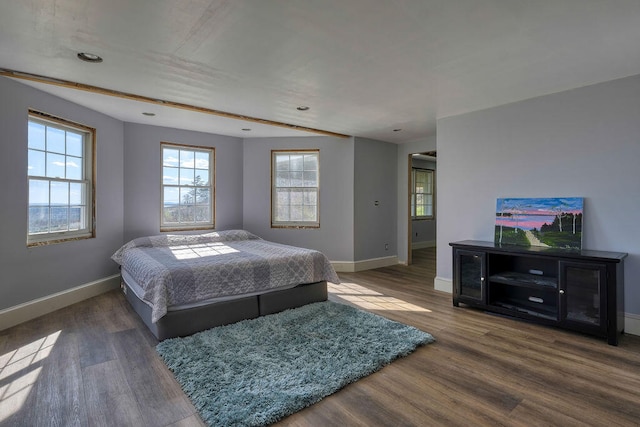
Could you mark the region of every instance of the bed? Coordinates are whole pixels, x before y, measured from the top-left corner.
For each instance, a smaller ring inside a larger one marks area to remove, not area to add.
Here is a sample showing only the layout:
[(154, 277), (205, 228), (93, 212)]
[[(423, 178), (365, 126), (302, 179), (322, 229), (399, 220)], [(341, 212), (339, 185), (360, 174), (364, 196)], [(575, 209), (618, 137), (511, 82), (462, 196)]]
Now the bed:
[(111, 258), (120, 265), (123, 290), (130, 304), (158, 340), (187, 335), (209, 328), (273, 313), (327, 299), (327, 282), (339, 283), (339, 278), (326, 256), (318, 251), (269, 242), (244, 230), (229, 230), (195, 235), (162, 235), (138, 238), (126, 243)]

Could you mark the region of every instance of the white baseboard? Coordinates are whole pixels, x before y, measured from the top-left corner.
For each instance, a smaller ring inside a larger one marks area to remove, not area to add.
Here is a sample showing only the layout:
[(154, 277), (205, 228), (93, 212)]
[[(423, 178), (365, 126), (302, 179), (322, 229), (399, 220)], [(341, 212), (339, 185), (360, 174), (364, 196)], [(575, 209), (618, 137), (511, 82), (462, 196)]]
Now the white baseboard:
[(119, 287), (120, 283), (120, 274), (111, 276), (70, 289), (40, 298), (2, 310), (0, 310), (0, 330), (6, 329), (65, 307)]
[(412, 249), (422, 249), (427, 248), (436, 247), (436, 242), (437, 241), (434, 240), (430, 241), (426, 241), (412, 242)]
[(446, 292), (449, 293), (453, 293), (453, 283), (452, 279), (448, 279), (436, 276), (434, 280), (434, 289), (440, 291)]
[(640, 336), (640, 315), (636, 314), (629, 313), (625, 313), (625, 324), (624, 333), (632, 335)]
[(338, 272), (357, 272), (372, 269), (395, 265), (399, 263), (398, 256), (390, 256), (388, 257), (384, 257), (358, 261), (330, 261), (337, 273)]

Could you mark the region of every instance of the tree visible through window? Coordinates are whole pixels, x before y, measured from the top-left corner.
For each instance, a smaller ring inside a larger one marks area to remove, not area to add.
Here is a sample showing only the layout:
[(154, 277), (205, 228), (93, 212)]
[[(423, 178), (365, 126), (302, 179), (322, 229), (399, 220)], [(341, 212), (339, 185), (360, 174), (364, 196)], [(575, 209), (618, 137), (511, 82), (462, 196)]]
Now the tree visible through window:
[(414, 219), (433, 219), (433, 171), (424, 169), (412, 168), (412, 186), (411, 209), (411, 214)]
[(319, 150), (283, 151), (273, 150), (272, 155), (272, 227), (319, 227)]
[(214, 227), (214, 149), (162, 143), (162, 211), (161, 230), (166, 231), (174, 229), (201, 229)]
[(27, 245), (36, 245), (94, 236), (93, 217), (93, 159), (95, 135), (95, 129), (36, 111), (30, 110), (28, 124), (28, 183), (29, 187), (28, 206), (28, 222)]

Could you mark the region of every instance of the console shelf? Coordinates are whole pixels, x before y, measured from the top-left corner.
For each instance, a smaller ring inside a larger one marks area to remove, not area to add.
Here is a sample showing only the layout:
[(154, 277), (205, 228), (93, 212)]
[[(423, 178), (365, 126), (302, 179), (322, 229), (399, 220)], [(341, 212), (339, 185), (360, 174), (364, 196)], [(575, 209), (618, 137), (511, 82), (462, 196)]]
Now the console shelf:
[(580, 251), (552, 248), (503, 245), (480, 241), (462, 241), (451, 243), (453, 255), (454, 306), (465, 305), (524, 319), (541, 324), (550, 325), (607, 338), (609, 344), (617, 345), (619, 335), (624, 329), (624, 297), (623, 261), (627, 254), (623, 253), (584, 250)]
[(489, 277), (490, 282), (500, 283), (508, 285), (537, 288), (541, 287), (556, 288), (558, 287), (557, 279), (553, 278), (549, 278), (537, 275), (526, 273), (521, 273), (513, 271), (508, 271), (497, 274), (495, 274)]

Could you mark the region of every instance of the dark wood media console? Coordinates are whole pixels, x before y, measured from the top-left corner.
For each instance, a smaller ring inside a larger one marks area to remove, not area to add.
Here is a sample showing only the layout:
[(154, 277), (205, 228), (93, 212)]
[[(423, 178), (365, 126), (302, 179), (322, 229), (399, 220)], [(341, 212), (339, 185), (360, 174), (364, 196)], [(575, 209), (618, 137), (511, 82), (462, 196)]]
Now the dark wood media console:
[(619, 334), (624, 331), (624, 274), (623, 261), (627, 254), (621, 253), (585, 250), (575, 250), (541, 247), (528, 247), (479, 241), (461, 241), (449, 244), (453, 249), (453, 305), (457, 307), (461, 303), (488, 311), (525, 319), (537, 323), (564, 328), (605, 338), (612, 345), (617, 345)]

